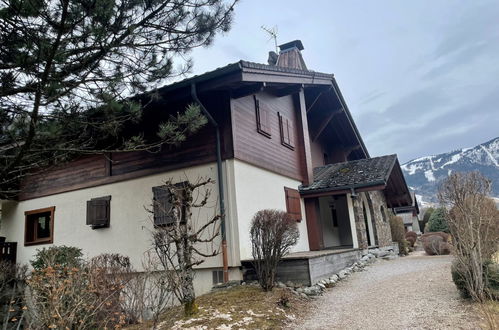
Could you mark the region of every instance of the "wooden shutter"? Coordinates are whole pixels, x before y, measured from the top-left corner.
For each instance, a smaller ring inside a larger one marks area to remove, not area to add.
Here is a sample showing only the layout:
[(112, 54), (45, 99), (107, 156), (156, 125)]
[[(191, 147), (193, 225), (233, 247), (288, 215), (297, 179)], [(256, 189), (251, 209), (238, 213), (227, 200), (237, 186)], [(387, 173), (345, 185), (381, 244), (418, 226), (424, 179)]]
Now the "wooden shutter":
[(167, 225), (173, 223), (173, 218), (171, 213), (172, 205), (170, 193), (166, 187), (167, 186), (158, 186), (152, 188), (153, 192), (153, 203), (154, 221), (154, 225), (159, 226)]
[(298, 190), (293, 189), (285, 187), (285, 193), (287, 212), (293, 219), (297, 221), (301, 221), (302, 219), (301, 208), (301, 199)]
[(109, 227), (110, 223), (110, 204), (111, 196), (105, 196), (107, 197), (95, 198), (87, 201), (87, 215), (86, 224), (91, 226), (92, 229), (103, 228)]
[(285, 116), (278, 112), (280, 130), (281, 136), (281, 144), (287, 147), (292, 150), (294, 150), (294, 144), (293, 125), (291, 120)]
[(271, 139), (270, 112), (268, 108), (255, 96), (254, 95), (255, 105), (255, 110), (257, 126), (257, 131), (263, 135)]

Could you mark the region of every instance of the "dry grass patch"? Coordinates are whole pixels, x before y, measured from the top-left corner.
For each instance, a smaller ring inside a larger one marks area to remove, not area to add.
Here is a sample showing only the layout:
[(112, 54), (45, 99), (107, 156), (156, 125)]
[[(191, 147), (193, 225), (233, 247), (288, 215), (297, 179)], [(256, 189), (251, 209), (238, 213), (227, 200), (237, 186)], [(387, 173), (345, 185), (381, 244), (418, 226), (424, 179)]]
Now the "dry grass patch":
[(499, 329), (499, 301), (489, 301), (479, 304), (479, 310), (481, 311), (483, 323), (482, 321), (481, 325), (481, 329), (488, 329), (492, 330)]
[[(265, 292), (259, 287), (251, 285), (249, 286), (240, 286), (225, 290), (208, 293), (196, 299), (199, 307), (199, 312), (191, 318), (183, 318), (183, 308), (180, 306), (173, 308), (162, 315), (159, 329), (244, 329), (279, 329), (292, 322), (301, 314), (305, 312), (306, 305), (308, 300), (297, 296), (286, 289), (276, 288), (271, 292)], [(139, 326), (133, 326), (128, 329), (150, 329), (151, 324), (145, 323)]]

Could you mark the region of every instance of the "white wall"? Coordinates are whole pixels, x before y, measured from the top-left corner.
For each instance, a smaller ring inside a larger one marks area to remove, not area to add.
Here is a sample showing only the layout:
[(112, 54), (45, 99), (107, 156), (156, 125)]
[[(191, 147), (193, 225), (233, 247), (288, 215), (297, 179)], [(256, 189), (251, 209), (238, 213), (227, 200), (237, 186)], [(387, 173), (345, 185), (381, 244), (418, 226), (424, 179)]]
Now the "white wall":
[[(297, 189), (301, 182), (257, 167), (238, 160), (231, 160), (233, 166), (235, 185), (235, 195), (237, 207), (237, 213), (239, 232), (239, 245), (240, 257), (242, 260), (251, 259), (250, 225), (253, 215), (258, 211), (264, 209), (277, 209), (286, 210), (286, 205), (284, 187)], [(291, 251), (309, 251), (308, 238), (305, 216), (305, 207), (302, 199), (302, 215), (303, 219), (298, 225), (300, 233), (299, 242)]]
[[(118, 253), (129, 256), (134, 266), (140, 270), (143, 253), (151, 247), (150, 231), (151, 227), (151, 215), (144, 208), (150, 208), (152, 197), (152, 187), (160, 185), (167, 179), (171, 178), (175, 181), (194, 180), (202, 176), (217, 179), (215, 163), (130, 180), (53, 195), (20, 202), (2, 202), (2, 221), (1, 232), (6, 236), (8, 241), (18, 241), (18, 261), (27, 264), (37, 250), (51, 245), (24, 246), (25, 211), (55, 206), (54, 221), (54, 245), (78, 246), (88, 258), (103, 253)], [(232, 158), (224, 162), (224, 172), (226, 204), (226, 227), (227, 231), (229, 266), (239, 266), (240, 259), (251, 259), (251, 247), (249, 233), (251, 219), (257, 211), (268, 208), (286, 210), (284, 187), (298, 189), (301, 182), (254, 166)], [(111, 195), (111, 215), (110, 228), (92, 230), (86, 223), (86, 201), (91, 199)], [(291, 251), (308, 251), (309, 247), (305, 216), (305, 208), (302, 200), (302, 213), (303, 219), (298, 225), (300, 233), (298, 244)], [(199, 219), (206, 219), (218, 210), (218, 186), (214, 185), (208, 208), (201, 211), (198, 215)], [(220, 254), (204, 262), (199, 268), (215, 268), (222, 267), (222, 258)], [(215, 246), (219, 247), (219, 240)]]
[[(47, 244), (24, 247), (25, 211), (54, 206), (56, 207), (54, 215), (54, 245), (62, 245), (75, 246), (81, 248), (86, 256), (90, 257), (103, 253), (119, 253), (129, 256), (134, 266), (140, 269), (142, 254), (151, 247), (150, 231), (152, 222), (151, 215), (144, 208), (150, 208), (152, 200), (152, 187), (160, 185), (167, 179), (172, 179), (179, 182), (186, 179), (195, 180), (200, 177), (210, 177), (217, 180), (216, 164), (208, 164), (135, 179), (96, 187), (88, 188), (20, 202), (3, 202), (1, 232), (6, 235), (8, 241), (18, 241), (18, 261), (22, 263), (29, 262), (36, 250), (51, 245)], [(107, 195), (111, 195), (111, 213), (110, 228), (93, 230), (85, 224), (86, 220), (86, 200)], [(216, 183), (213, 187), (213, 192), (208, 203), (208, 207), (193, 216), (199, 215), (199, 224), (218, 211), (217, 187)], [(209, 259), (200, 267), (221, 267), (221, 255)], [(238, 246), (231, 238), (236, 236), (228, 235), (228, 246)], [(221, 244), (217, 241), (216, 248)]]
[[(328, 196), (326, 197), (320, 197), (319, 201), (320, 219), (322, 227), (323, 239), (324, 247), (330, 247), (337, 246), (341, 245), (340, 235), (339, 231), (339, 227), (334, 227), (333, 225), (332, 214), (330, 204), (332, 201), (332, 196)], [(349, 225), (349, 222), (346, 224)]]

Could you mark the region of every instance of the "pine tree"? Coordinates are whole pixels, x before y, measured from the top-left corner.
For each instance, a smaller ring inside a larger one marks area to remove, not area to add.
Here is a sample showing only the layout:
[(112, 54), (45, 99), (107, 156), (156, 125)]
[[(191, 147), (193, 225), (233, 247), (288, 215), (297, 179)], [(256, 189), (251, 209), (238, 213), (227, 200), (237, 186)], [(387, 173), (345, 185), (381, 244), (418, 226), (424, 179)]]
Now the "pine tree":
[(422, 220), (420, 221), (419, 222), (420, 229), (424, 232), (424, 228), (426, 228), (426, 225), (428, 222), (432, 213), (433, 213), (435, 209), (433, 207), (429, 207), (425, 210), (424, 211), (424, 215)]
[[(124, 123), (140, 119), (142, 108), (140, 102), (132, 101), (129, 97), (155, 88), (170, 78), (187, 72), (193, 64), (187, 56), (192, 48), (210, 44), (216, 35), (229, 30), (235, 0), (212, 0), (208, 1), (186, 0), (119, 0), (5, 0), (0, 3), (0, 121), (0, 199), (8, 197), (16, 190), (18, 181), (27, 171), (63, 161), (81, 152), (94, 153), (109, 150), (145, 150), (184, 139), (186, 134), (199, 128), (205, 120), (196, 107), (191, 107), (177, 119), (159, 126), (158, 141), (144, 141), (139, 134), (125, 140), (118, 134)], [(181, 65), (174, 68), (174, 61), (182, 60)]]
[(428, 222), (428, 228), (430, 232), (442, 232), (449, 233), (449, 229), (447, 221), (445, 218), (445, 212), (446, 212), (445, 208), (440, 207), (434, 210), (431, 215)]

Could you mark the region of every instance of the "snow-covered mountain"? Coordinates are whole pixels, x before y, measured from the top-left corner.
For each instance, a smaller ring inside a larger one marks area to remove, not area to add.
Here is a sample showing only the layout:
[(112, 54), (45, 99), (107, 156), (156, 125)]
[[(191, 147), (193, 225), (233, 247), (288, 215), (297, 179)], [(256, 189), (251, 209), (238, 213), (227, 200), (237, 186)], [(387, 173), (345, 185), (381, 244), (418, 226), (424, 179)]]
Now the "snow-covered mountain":
[(467, 148), (437, 155), (418, 158), (410, 161), (401, 166), (408, 185), (415, 190), (420, 199), (425, 202), (436, 202), (436, 194), (439, 183), (454, 171), (465, 172), (477, 170), (487, 177), (492, 180), (492, 195), (499, 198), (499, 137), (486, 142), (472, 148)]

